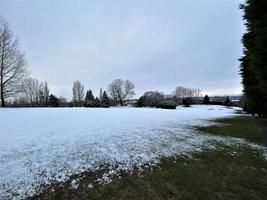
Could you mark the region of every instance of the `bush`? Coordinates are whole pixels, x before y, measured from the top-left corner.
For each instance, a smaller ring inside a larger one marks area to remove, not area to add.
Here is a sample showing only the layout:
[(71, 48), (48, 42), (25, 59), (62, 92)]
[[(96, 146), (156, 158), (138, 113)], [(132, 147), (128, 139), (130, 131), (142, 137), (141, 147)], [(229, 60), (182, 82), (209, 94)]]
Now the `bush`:
[(159, 104), (158, 106), (159, 108), (168, 109), (176, 109), (176, 104), (174, 100), (162, 100)]
[(163, 94), (159, 92), (155, 91), (151, 91), (153, 92), (147, 92), (142, 96), (139, 98), (138, 103), (138, 107), (152, 107), (168, 109), (176, 109), (177, 104), (176, 103), (174, 99), (175, 98), (171, 98), (165, 99)]
[(184, 99), (183, 100), (183, 105), (186, 107), (190, 107), (190, 106), (192, 103), (192, 99), (190, 98), (186, 98)]

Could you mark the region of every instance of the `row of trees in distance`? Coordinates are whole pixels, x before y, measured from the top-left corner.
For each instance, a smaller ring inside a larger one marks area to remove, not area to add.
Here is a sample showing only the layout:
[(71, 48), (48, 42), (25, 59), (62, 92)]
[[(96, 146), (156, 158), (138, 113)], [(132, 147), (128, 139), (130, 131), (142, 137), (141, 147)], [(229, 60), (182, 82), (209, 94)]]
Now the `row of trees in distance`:
[[(99, 97), (94, 97), (94, 96), (91, 89), (86, 91), (86, 95), (85, 92), (84, 85), (78, 80), (74, 81), (73, 84), (73, 89), (72, 87), (73, 95), (72, 100), (73, 106), (97, 107), (107, 107), (110, 105), (115, 105), (119, 103), (122, 107), (124, 101), (131, 98), (135, 93), (134, 88), (135, 90), (135, 85), (130, 81), (128, 80), (116, 79), (115, 80), (111, 82), (108, 86), (108, 94), (106, 91), (102, 91), (102, 88), (100, 88)], [(109, 97), (108, 95), (109, 92)]]
[(134, 89), (134, 85), (131, 81), (127, 80), (117, 79), (109, 84), (108, 88), (109, 96), (107, 91), (103, 91), (101, 87), (100, 89), (99, 96), (94, 97), (92, 90), (90, 89), (85, 92), (85, 88), (83, 84), (78, 80), (73, 82), (72, 91), (72, 100), (68, 102), (66, 98), (62, 97), (57, 97), (50, 93), (47, 82), (42, 82), (36, 79), (29, 77), (24, 78), (20, 85), (18, 85), (19, 91), (13, 99), (13, 101), (8, 104), (11, 106), (19, 106), (42, 107), (52, 106), (55, 107), (59, 106), (80, 107), (108, 107), (111, 105), (116, 105), (118, 104), (123, 105), (124, 100), (131, 98), (135, 94)]
[(139, 98), (137, 105), (140, 107), (154, 107), (161, 108), (174, 109), (179, 105), (185, 105), (183, 106), (188, 107), (192, 104), (196, 104), (215, 105), (219, 105), (232, 106), (233, 104), (231, 100), (228, 96), (221, 100), (220, 101), (212, 99), (212, 101), (208, 95), (205, 95), (203, 99), (203, 97), (200, 89), (191, 88), (187, 88), (180, 86), (178, 86), (171, 95), (164, 95), (164, 93), (157, 91), (153, 91), (145, 92), (144, 95)]
[(157, 91), (153, 91), (145, 92), (144, 95), (139, 98), (138, 102), (138, 106), (141, 107), (151, 107), (170, 108), (174, 108), (178, 105), (184, 104), (184, 105), (188, 106), (195, 103), (199, 103), (199, 97), (200, 99), (202, 95), (200, 89), (181, 87), (183, 86), (179, 86), (173, 91), (172, 95), (164, 95), (164, 93)]

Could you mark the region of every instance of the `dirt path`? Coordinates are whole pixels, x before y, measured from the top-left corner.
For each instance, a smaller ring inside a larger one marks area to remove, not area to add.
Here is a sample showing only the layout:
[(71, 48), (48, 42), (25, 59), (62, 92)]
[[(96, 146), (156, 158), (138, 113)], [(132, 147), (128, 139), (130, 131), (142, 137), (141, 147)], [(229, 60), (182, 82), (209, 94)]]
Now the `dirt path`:
[(261, 132), (263, 139), (263, 143), (266, 147), (267, 145), (267, 119), (255, 118), (253, 119), (255, 123), (259, 128)]

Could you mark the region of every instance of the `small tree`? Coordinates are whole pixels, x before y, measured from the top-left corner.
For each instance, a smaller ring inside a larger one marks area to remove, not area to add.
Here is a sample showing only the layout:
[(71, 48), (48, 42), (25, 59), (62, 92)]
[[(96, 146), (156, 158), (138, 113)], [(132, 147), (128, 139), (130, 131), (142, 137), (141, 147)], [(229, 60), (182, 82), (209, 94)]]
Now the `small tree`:
[(72, 87), (73, 93), (73, 101), (76, 106), (79, 105), (77, 106), (82, 106), (82, 105), (84, 98), (84, 86), (82, 85), (80, 81), (77, 80), (73, 82), (73, 89)]
[(139, 107), (141, 107), (145, 106), (145, 99), (146, 97), (145, 96), (141, 96), (138, 100), (137, 105)]
[(97, 96), (94, 101), (94, 106), (96, 107), (100, 107), (101, 104), (99, 98)]
[(138, 102), (138, 106), (141, 107), (147, 106), (150, 107), (159, 107), (161, 103), (162, 101), (163, 103), (164, 98), (164, 94), (162, 92), (154, 91), (148, 91), (150, 92), (145, 92), (143, 96), (139, 98)]
[(39, 106), (44, 106), (44, 84), (41, 82), (40, 82), (38, 94), (39, 104)]
[(85, 98), (85, 105), (84, 103), (85, 107), (94, 107), (95, 102), (94, 101), (95, 99), (91, 89), (89, 90), (87, 90)]
[(94, 101), (94, 99), (95, 99), (91, 89), (89, 90), (87, 90), (85, 98), (85, 101)]
[(203, 104), (207, 104), (206, 105), (210, 104), (210, 99), (208, 95), (206, 94), (203, 100)]
[(99, 100), (102, 101), (103, 96), (103, 92), (101, 87), (99, 93)]
[(28, 102), (32, 106), (38, 106), (38, 104), (41, 104), (43, 97), (43, 84), (38, 81), (37, 79), (31, 78), (27, 78), (22, 81), (22, 82), (20, 90), (23, 95), (24, 95)]
[(58, 98), (52, 94), (49, 96), (49, 105), (53, 107), (58, 107), (59, 105)]
[(102, 97), (102, 101), (101, 102), (102, 106), (107, 107), (109, 107), (109, 101), (108, 96), (106, 92), (107, 91), (104, 91)]
[(44, 89), (44, 93), (43, 91), (44, 98), (44, 102), (45, 106), (48, 106), (49, 102), (49, 91), (48, 84), (45, 80)]
[(190, 106), (192, 103), (192, 99), (188, 97), (188, 98), (183, 99), (183, 103), (184, 107), (190, 107)]
[(225, 107), (226, 106), (230, 106), (231, 105), (231, 101), (229, 97), (227, 96), (224, 102)]

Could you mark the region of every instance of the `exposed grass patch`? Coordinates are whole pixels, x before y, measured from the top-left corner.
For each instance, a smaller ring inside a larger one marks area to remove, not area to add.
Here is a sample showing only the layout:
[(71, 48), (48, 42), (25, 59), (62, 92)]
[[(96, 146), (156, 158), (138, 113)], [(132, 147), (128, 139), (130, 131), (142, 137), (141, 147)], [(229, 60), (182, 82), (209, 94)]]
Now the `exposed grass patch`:
[[(96, 174), (86, 174), (85, 178), (78, 181), (78, 188), (74, 189), (70, 187), (71, 180), (60, 186), (56, 185), (34, 199), (135, 199), (204, 199), (266, 199), (267, 195), (267, 162), (261, 157), (261, 153), (248, 147), (244, 146), (243, 148), (226, 146), (220, 145), (220, 149), (213, 151), (209, 151), (195, 155), (191, 158), (186, 157), (168, 158), (164, 158), (158, 166), (146, 169), (142, 172), (135, 171), (132, 175), (122, 173), (121, 178), (116, 177), (110, 184), (104, 185), (95, 184), (92, 178)], [(88, 183), (93, 183), (93, 188), (88, 188)]]
[[(192, 155), (192, 157), (185, 157), (179, 156), (161, 159), (160, 164), (154, 167), (145, 168), (142, 172), (135, 170), (132, 174), (122, 173), (120, 177), (115, 177), (111, 183), (105, 185), (97, 184), (95, 180), (102, 175), (103, 171), (92, 173), (85, 172), (79, 176), (84, 178), (78, 180), (76, 190), (71, 185), (71, 180), (61, 185), (56, 183), (49, 187), (41, 194), (30, 199), (52, 199), (56, 200), (65, 199), (128, 199), (132, 200), (147, 199), (159, 200), (164, 199), (201, 199), (205, 200), (210, 199), (267, 199), (267, 162), (261, 151), (253, 149), (248, 146), (227, 146), (217, 142), (215, 150), (207, 150), (203, 152)], [(228, 125), (224, 126), (216, 126), (201, 128), (194, 127), (199, 130), (204, 131), (210, 134), (237, 137), (244, 138), (253, 142), (260, 142), (261, 140), (259, 131), (249, 117), (243, 116), (234, 118), (220, 119), (215, 121)], [(88, 187), (90, 183), (94, 187)]]
[(215, 126), (201, 127), (193, 127), (196, 129), (200, 131), (215, 135), (228, 136), (239, 138), (243, 138), (249, 141), (257, 143), (261, 143), (262, 141), (262, 137), (258, 128), (249, 116), (237, 116), (239, 117), (225, 118), (219, 119), (212, 121), (214, 122), (221, 123), (222, 126), (218, 126), (214, 125)]

